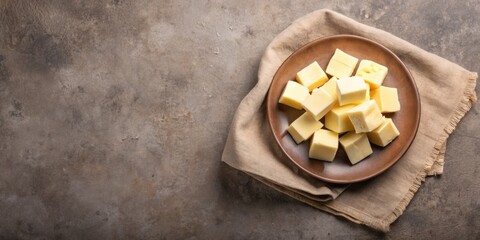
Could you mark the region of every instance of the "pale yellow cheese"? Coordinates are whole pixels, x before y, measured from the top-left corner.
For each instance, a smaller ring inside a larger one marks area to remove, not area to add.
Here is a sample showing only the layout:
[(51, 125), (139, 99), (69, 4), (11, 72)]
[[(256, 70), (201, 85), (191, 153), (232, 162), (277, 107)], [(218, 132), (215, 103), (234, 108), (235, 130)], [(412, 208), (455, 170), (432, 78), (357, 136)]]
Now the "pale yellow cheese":
[(291, 123), (287, 130), (293, 138), (297, 144), (298, 144), (306, 140), (312, 136), (314, 132), (322, 128), (323, 124), (320, 122), (316, 120), (308, 113), (305, 113), (301, 115), (301, 116)]
[(329, 79), (323, 70), (316, 61), (315, 61), (297, 73), (296, 78), (297, 81), (306, 87), (311, 91), (316, 88), (322, 85)]
[(327, 67), (326, 72), (330, 75), (334, 76), (338, 78), (351, 76), (355, 66), (349, 66), (342, 63), (333, 59), (331, 59)]
[(310, 96), (308, 88), (294, 81), (288, 81), (286, 86), (280, 98), (279, 102), (288, 106), (292, 107), (296, 109), (301, 109), (303, 108), (302, 103), (308, 96)]
[(356, 133), (369, 132), (373, 130), (382, 124), (384, 120), (382, 115), (377, 105), (374, 100), (369, 100), (353, 108), (348, 111), (348, 115), (354, 127)]
[(315, 88), (312, 92), (313, 93), (317, 91), (321, 88), (322, 88), (330, 94), (335, 100), (334, 107), (338, 105), (337, 95), (336, 88), (336, 81), (339, 80), (335, 77), (333, 77), (324, 84), (324, 85), (319, 88)]
[(337, 152), (338, 146), (338, 134), (334, 132), (324, 129), (320, 129), (315, 132), (311, 141), (309, 152), (309, 157), (315, 159), (328, 161), (332, 162)]
[(382, 124), (377, 128), (371, 132), (367, 134), (370, 141), (375, 144), (379, 146), (385, 147), (386, 146), (396, 138), (396, 137), (400, 135), (400, 134), (398, 130), (393, 122), (391, 118), (386, 118), (383, 124)]
[(335, 53), (334, 54), (330, 60), (325, 72), (332, 76), (334, 76), (338, 78), (346, 77), (350, 77), (352, 74), (357, 64), (358, 60), (358, 59), (354, 57), (347, 54), (339, 49), (336, 49)]
[(398, 97), (398, 93), (396, 88), (393, 88), (381, 86), (380, 87), (374, 90), (373, 90), (371, 95), (373, 100), (375, 100), (379, 108), (382, 113), (395, 112), (399, 111), (400, 109), (400, 103)]
[(317, 88), (316, 88), (311, 92), (314, 92), (318, 90), (320, 88), (323, 88), (328, 92), (334, 97), (336, 97), (336, 81), (339, 79), (335, 77), (331, 77), (328, 81), (324, 83), (321, 87)]
[(328, 92), (321, 88), (320, 88), (309, 96), (306, 99), (302, 104), (304, 109), (311, 115), (314, 119), (319, 120), (329, 111), (331, 110), (335, 101), (335, 100)]
[(348, 111), (354, 107), (356, 106), (354, 105), (344, 105), (346, 106), (336, 107), (331, 110), (331, 111), (326, 114), (325, 119), (325, 127), (337, 133), (341, 133), (354, 130), (354, 128), (348, 116)]
[[(305, 109), (306, 112), (291, 123), (287, 130), (297, 144), (301, 143), (311, 138), (309, 153), (309, 158), (327, 161), (333, 161), (338, 149), (338, 142), (342, 145), (351, 163), (355, 164), (361, 161), (373, 153), (370, 143), (384, 147), (398, 137), (400, 133), (391, 119), (383, 117), (381, 113), (389, 113), (399, 111), (400, 107), (397, 89), (381, 86), (388, 72), (388, 68), (384, 66), (369, 60), (362, 60), (354, 76), (351, 76), (358, 62), (357, 58), (349, 55), (337, 48), (324, 72), (316, 61), (307, 66), (297, 73), (296, 78), (298, 82), (292, 81), (288, 82), (278, 102), (297, 109)], [(325, 129), (322, 129), (323, 125), (319, 120), (325, 116)], [(343, 133), (346, 133), (340, 139), (338, 135)], [(328, 79), (326, 74), (333, 76)]]
[(349, 132), (340, 138), (339, 141), (346, 153), (351, 163), (355, 164), (364, 159), (368, 156), (373, 153), (371, 146), (365, 133), (361, 133)]
[(369, 85), (366, 83), (365, 84), (367, 87), (366, 95), (365, 96), (364, 101), (367, 101), (371, 99), (371, 91), (373, 90), (371, 90)]
[(360, 63), (355, 75), (355, 76), (359, 76), (364, 78), (365, 82), (369, 84), (371, 89), (375, 89), (381, 86), (388, 72), (388, 68), (384, 66), (370, 60), (361, 60)]
[(364, 81), (361, 77), (345, 77), (347, 78), (342, 78), (336, 81), (337, 89), (337, 96), (340, 107), (341, 106), (349, 104), (357, 104), (361, 103), (365, 101), (368, 95), (368, 88)]
[(324, 84), (321, 88), (322, 88), (328, 92), (335, 100), (337, 99), (336, 84), (336, 83), (338, 79), (336, 77), (332, 77), (331, 79)]

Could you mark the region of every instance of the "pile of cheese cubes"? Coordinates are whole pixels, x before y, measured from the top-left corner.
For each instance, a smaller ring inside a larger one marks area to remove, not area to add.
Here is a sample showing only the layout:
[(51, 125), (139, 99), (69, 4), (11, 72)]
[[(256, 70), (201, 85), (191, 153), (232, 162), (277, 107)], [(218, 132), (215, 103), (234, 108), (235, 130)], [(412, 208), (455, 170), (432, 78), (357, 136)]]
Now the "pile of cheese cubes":
[[(359, 60), (337, 48), (329, 62), (325, 72), (316, 61), (297, 72), (296, 81), (288, 81), (279, 102), (299, 110), (304, 109), (305, 113), (291, 123), (287, 130), (296, 142), (298, 144), (311, 138), (309, 153), (310, 158), (328, 161), (333, 161), (338, 149), (338, 142), (342, 145), (351, 163), (355, 164), (373, 153), (370, 142), (379, 146), (385, 147), (398, 136), (399, 132), (392, 120), (382, 115), (382, 113), (392, 113), (400, 110), (400, 105), (396, 88), (381, 86), (388, 72), (388, 68), (369, 60), (361, 60), (354, 77), (352, 74)], [(324, 118), (324, 124), (320, 121)], [(329, 80), (327, 74), (331, 76)]]

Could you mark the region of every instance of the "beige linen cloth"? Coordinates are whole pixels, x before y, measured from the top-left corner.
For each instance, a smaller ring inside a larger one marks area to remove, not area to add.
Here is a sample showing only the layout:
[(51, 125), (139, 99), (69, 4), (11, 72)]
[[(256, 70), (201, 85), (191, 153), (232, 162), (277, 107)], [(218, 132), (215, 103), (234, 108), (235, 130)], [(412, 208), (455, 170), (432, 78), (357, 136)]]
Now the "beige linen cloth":
[[(466, 70), (460, 66), (421, 49), (384, 31), (364, 25), (331, 10), (318, 10), (297, 20), (274, 39), (267, 48), (261, 60), (258, 75), (258, 83), (242, 101), (235, 114), (223, 154), (222, 161), (234, 168), (247, 173), (256, 179), (277, 190), (314, 207), (381, 231), (387, 232), (391, 223), (401, 215), (426, 176), (441, 174), (443, 170), (444, 155), (447, 138), (460, 120), (476, 101), (475, 89), (477, 74)], [(286, 157), (277, 146), (267, 122), (265, 98), (274, 74), (283, 61), (294, 51), (303, 45), (317, 38), (337, 34), (349, 34), (361, 36), (378, 42), (393, 51), (407, 66), (415, 79), (421, 98), (421, 121), (416, 138), (406, 154), (391, 168), (384, 173), (368, 181), (347, 186), (329, 184), (305, 175), (290, 166), (286, 161)]]

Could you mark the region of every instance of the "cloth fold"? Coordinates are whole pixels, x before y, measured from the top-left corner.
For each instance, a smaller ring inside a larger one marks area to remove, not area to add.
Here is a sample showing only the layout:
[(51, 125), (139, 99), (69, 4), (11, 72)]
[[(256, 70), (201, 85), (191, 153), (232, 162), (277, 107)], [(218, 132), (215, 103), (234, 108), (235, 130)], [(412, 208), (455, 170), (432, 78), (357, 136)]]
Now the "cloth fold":
[[(426, 176), (442, 174), (447, 138), (464, 115), (477, 100), (475, 93), (477, 74), (466, 70), (456, 64), (421, 49), (384, 31), (360, 23), (330, 10), (318, 10), (295, 21), (269, 44), (261, 60), (258, 75), (258, 83), (241, 102), (235, 114), (221, 160), (230, 166), (246, 173), (263, 183), (298, 200), (325, 211), (384, 232), (388, 231), (390, 225), (401, 215)], [(415, 139), (408, 151), (394, 166), (379, 176), (367, 181), (350, 185), (340, 185), (330, 184), (308, 176), (294, 167), (276, 144), (267, 122), (266, 114), (265, 97), (275, 72), (285, 59), (298, 48), (311, 41), (321, 37), (335, 34), (349, 34), (361, 36), (376, 41), (390, 49), (404, 62), (411, 72), (416, 82), (421, 98), (422, 105), (420, 125)]]

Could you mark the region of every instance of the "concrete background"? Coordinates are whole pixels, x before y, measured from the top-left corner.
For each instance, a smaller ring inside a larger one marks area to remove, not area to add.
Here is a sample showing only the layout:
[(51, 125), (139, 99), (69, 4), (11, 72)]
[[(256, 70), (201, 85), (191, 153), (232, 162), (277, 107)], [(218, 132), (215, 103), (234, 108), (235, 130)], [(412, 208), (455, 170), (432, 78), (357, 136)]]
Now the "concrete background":
[(330, 8), (364, 23), (390, 32), (425, 49), (459, 64), (472, 71), (479, 72), (480, 40), (480, 1), (370, 1), (366, 2), (340, 1), (149, 1), (145, 0), (31, 1), (2, 0), (0, 7), (0, 239), (328, 239), (480, 239), (480, 146), (479, 103), (467, 114), (449, 140), (446, 155), (445, 174), (437, 179), (427, 179), (402, 217), (392, 225), (391, 233), (382, 234), (314, 209), (266, 187), (247, 176), (222, 164), (220, 158), (235, 108), (255, 83), (259, 60), (267, 44), (296, 18), (320, 8)]

